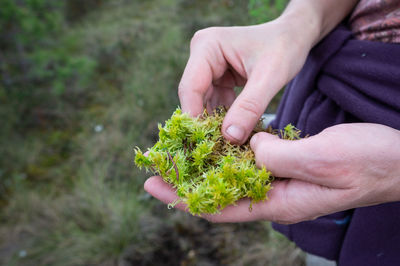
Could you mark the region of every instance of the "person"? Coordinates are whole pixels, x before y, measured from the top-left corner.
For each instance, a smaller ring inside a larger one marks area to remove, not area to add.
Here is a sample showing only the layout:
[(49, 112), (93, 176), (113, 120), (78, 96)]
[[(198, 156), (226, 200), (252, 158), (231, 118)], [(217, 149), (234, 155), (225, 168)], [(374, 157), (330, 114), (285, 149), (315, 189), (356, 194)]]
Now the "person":
[[(191, 40), (190, 55), (180, 83), (178, 93), (183, 111), (195, 116), (202, 113), (204, 104), (211, 108), (221, 105), (230, 106), (222, 125), (223, 136), (233, 143), (243, 144), (271, 100), (284, 85), (289, 82), (272, 126), (280, 128), (291, 122), (310, 137), (295, 141), (287, 141), (266, 133), (257, 133), (249, 140), (258, 166), (265, 166), (276, 178), (268, 200), (257, 204), (249, 211), (249, 199), (244, 199), (214, 215), (201, 216), (212, 222), (244, 222), (258, 220), (273, 221), (275, 228), (297, 243), (305, 251), (337, 261), (341, 265), (400, 265), (400, 44), (400, 1), (394, 0), (292, 0), (280, 17), (268, 23), (242, 27), (213, 27), (198, 31)], [(145, 189), (153, 196), (166, 203), (173, 202), (177, 197), (173, 189), (156, 176), (146, 180)], [(245, 86), (236, 98), (233, 87)], [(185, 210), (185, 205), (179, 204), (177, 208)], [(380, 19), (379, 27), (374, 24)]]

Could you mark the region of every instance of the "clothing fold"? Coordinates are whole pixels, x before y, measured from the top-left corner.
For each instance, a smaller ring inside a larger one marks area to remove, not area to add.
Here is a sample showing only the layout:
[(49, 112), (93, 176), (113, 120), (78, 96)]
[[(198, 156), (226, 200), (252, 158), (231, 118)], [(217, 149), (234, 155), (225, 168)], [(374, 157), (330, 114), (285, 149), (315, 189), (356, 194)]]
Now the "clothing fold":
[[(355, 40), (347, 26), (340, 25), (316, 46), (312, 50), (304, 66), (298, 75), (288, 84), (277, 112), (277, 118), (270, 124), (275, 128), (283, 129), (289, 122), (301, 130), (303, 135), (314, 135), (331, 126), (343, 123), (365, 122), (382, 124), (400, 130), (400, 45), (387, 43)], [(400, 265), (400, 202), (391, 203), (345, 211), (318, 218), (314, 220), (291, 225), (272, 224), (274, 228), (284, 234), (305, 251), (339, 262), (339, 265)]]

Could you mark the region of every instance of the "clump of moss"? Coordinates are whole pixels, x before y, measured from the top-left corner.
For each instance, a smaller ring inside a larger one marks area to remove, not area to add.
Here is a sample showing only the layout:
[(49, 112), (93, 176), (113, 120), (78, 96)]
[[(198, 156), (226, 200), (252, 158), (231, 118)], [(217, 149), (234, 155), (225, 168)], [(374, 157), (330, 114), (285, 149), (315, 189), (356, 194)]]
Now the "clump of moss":
[[(182, 202), (186, 204), (190, 213), (197, 215), (204, 213), (211, 214), (217, 213), (228, 205), (234, 204), (237, 200), (247, 197), (251, 199), (251, 203), (266, 200), (268, 191), (272, 188), (271, 183), (273, 179), (270, 172), (264, 167), (260, 169), (256, 168), (255, 158), (248, 142), (240, 146), (231, 144), (224, 139), (221, 133), (221, 125), (226, 112), (218, 108), (211, 116), (205, 111), (202, 116), (194, 118), (183, 112), (178, 108), (164, 126), (159, 123), (159, 140), (152, 148), (148, 149), (148, 154), (144, 155), (140, 149), (136, 148), (135, 164), (140, 168), (144, 167), (156, 174), (162, 176), (164, 180), (175, 188), (180, 199), (172, 205)], [(271, 133), (278, 134), (287, 139), (299, 139), (299, 131), (290, 124), (282, 131), (267, 130)]]

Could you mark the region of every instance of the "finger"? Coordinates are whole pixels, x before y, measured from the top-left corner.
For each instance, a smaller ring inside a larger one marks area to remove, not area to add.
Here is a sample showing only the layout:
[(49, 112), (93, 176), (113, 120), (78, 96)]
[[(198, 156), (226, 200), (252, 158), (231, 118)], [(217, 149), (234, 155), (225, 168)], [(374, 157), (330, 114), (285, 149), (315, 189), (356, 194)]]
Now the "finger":
[[(253, 208), (250, 212), (249, 205), (250, 207), (250, 199), (243, 199), (238, 201), (236, 205), (231, 205), (227, 207), (219, 214), (202, 214), (201, 217), (213, 222), (246, 222), (250, 221), (259, 220), (264, 214), (262, 213), (263, 209), (258, 206), (262, 203), (253, 204)], [(144, 187), (147, 192), (165, 204), (169, 204), (175, 201), (180, 198), (176, 194), (174, 189), (168, 184), (159, 176), (153, 176), (146, 180)], [(175, 207), (181, 210), (186, 211), (186, 205), (182, 203), (178, 203)]]
[(263, 215), (262, 210), (263, 209), (258, 206), (263, 203), (258, 203), (252, 204), (252, 209), (250, 209), (250, 203), (251, 203), (250, 199), (245, 198), (238, 201), (233, 205), (228, 206), (221, 211), (221, 213), (215, 214), (204, 214), (200, 216), (210, 221), (216, 223), (223, 223), (244, 222), (248, 222), (258, 220), (260, 220)]
[(203, 111), (204, 98), (207, 91), (213, 80), (215, 80), (221, 77), (227, 68), (227, 64), (216, 40), (215, 32), (210, 30), (206, 31), (203, 30), (198, 33), (196, 33), (192, 40), (190, 56), (179, 85), (178, 92), (182, 110), (189, 113), (193, 116), (199, 116)]
[[(231, 205), (225, 208), (221, 214), (202, 214), (201, 217), (213, 222), (243, 222), (257, 220), (263, 215), (259, 207), (253, 208), (255, 210), (249, 211), (250, 199), (243, 199), (238, 201), (236, 205)], [(168, 184), (159, 176), (154, 176), (147, 179), (144, 185), (145, 190), (154, 197), (166, 204), (172, 203), (180, 198), (176, 194), (174, 189)], [(178, 203), (175, 207), (181, 210), (186, 211), (186, 205), (182, 203)], [(254, 204), (254, 206), (258, 206), (258, 204)]]
[(232, 69), (227, 69), (221, 78), (215, 80), (208, 90), (205, 97), (207, 104), (207, 112), (212, 113), (214, 109), (220, 106), (223, 106), (229, 109), (236, 97), (235, 89), (234, 91), (235, 86), (243, 86), (245, 83), (245, 79), (238, 74), (237, 72)]
[(230, 66), (225, 72), (222, 77), (214, 81), (213, 84), (217, 87), (221, 87), (232, 88), (232, 89), (236, 86), (241, 86), (241, 87), (245, 86), (247, 79), (240, 74), (234, 69)]
[[(283, 224), (289, 224), (317, 218), (318, 217), (330, 213), (345, 210), (351, 208), (355, 191), (348, 189), (333, 189), (302, 181), (286, 179), (287, 180), (278, 180), (273, 182), (273, 188), (268, 194), (269, 198), (268, 200), (252, 204), (252, 208), (250, 210), (250, 200), (246, 198), (237, 201), (235, 205), (230, 205), (217, 214), (204, 214), (200, 216), (214, 223), (246, 222), (258, 220), (266, 220), (276, 222)], [(160, 176), (155, 176), (148, 179), (145, 184), (145, 190), (153, 196), (166, 204), (172, 203), (178, 199), (173, 188), (162, 180)], [(174, 207), (184, 211), (187, 209), (185, 204), (179, 203)]]
[(345, 167), (337, 167), (344, 165), (332, 150), (331, 145), (327, 145), (324, 139), (317, 135), (303, 139), (294, 141), (280, 139), (279, 137), (266, 133), (257, 133), (252, 138), (250, 142), (251, 147), (255, 154), (256, 162), (259, 167), (264, 166), (276, 177), (284, 177), (293, 178), (325, 186), (336, 188), (346, 188), (350, 187), (351, 182), (343, 183), (343, 178), (347, 173)]
[[(159, 176), (154, 176), (147, 179), (144, 185), (144, 189), (150, 194), (154, 197), (166, 204), (170, 204), (174, 202), (180, 198), (176, 195), (175, 190), (172, 186), (168, 184)], [(179, 203), (174, 207), (184, 211), (186, 209), (186, 205), (182, 203)]]
[(212, 222), (222, 223), (223, 222), (246, 222), (258, 220), (266, 220), (283, 224), (291, 224), (314, 219), (327, 214), (345, 210), (352, 208), (353, 198), (355, 191), (351, 189), (334, 189), (299, 180), (287, 179), (283, 180), (277, 180), (273, 182), (273, 189), (268, 193), (269, 199), (264, 201), (252, 204), (252, 210), (249, 209), (250, 203), (250, 199), (245, 199), (238, 201), (236, 206), (232, 205), (222, 210), (221, 213), (212, 215), (203, 215), (202, 217)]
[[(193, 116), (199, 116), (203, 111), (203, 103), (206, 92), (211, 83), (212, 79), (212, 73), (211, 69), (208, 65), (207, 61), (203, 59), (198, 60), (191, 55), (188, 62), (179, 85), (178, 92), (179, 97), (182, 110), (188, 113)], [(197, 65), (197, 68), (194, 66)]]
[(269, 62), (268, 66), (264, 63), (255, 67), (253, 72), (250, 76), (243, 90), (233, 103), (224, 120), (222, 128), (224, 135), (229, 141), (240, 144), (244, 143), (264, 112), (271, 99), (284, 84), (282, 77), (284, 75), (280, 75), (270, 68), (278, 65), (273, 62)]
[(298, 172), (301, 167), (302, 161), (298, 151), (295, 149), (299, 146), (293, 141), (288, 141), (280, 139), (278, 136), (266, 133), (261, 132), (256, 134), (251, 138), (250, 143), (252, 149), (255, 155), (256, 159), (257, 166), (260, 167), (265, 166), (274, 176), (279, 177), (287, 177), (298, 176), (300, 172)]
[(253, 203), (250, 209), (251, 200), (247, 198), (237, 201), (235, 205), (231, 205), (222, 210), (220, 214), (208, 214), (202, 215), (202, 217), (212, 222), (218, 223), (247, 222), (259, 220), (265, 220), (287, 224), (296, 222), (301, 218), (305, 219), (306, 215), (304, 212), (302, 213), (297, 210), (295, 212), (287, 210), (294, 210), (293, 205), (295, 206), (298, 201), (297, 198), (291, 198), (287, 200), (286, 195), (288, 186), (286, 181), (274, 181), (272, 185), (273, 189), (268, 192), (268, 199), (257, 203)]
[(218, 107), (223, 106), (229, 109), (229, 108), (235, 99), (236, 95), (234, 90), (232, 88), (220, 87), (215, 87), (217, 88), (213, 89), (213, 93), (207, 100), (207, 110), (210, 114), (211, 113)]
[[(218, 98), (219, 100), (218, 102), (219, 106), (225, 106), (228, 110), (236, 98), (236, 94), (233, 88), (221, 87), (217, 87), (216, 90), (216, 94), (218, 94)], [(218, 107), (218, 104), (217, 106), (214, 107)]]
[(212, 114), (214, 107), (214, 102), (217, 103), (217, 98), (215, 95), (214, 85), (210, 85), (204, 97), (203, 102), (205, 105), (206, 109), (209, 114)]
[(234, 70), (232, 69), (228, 69), (221, 78), (213, 82), (215, 90), (215, 94), (217, 95), (218, 101), (218, 105), (214, 106), (217, 107), (220, 105), (224, 106), (228, 109), (232, 104), (236, 98), (236, 94), (234, 88), (237, 86), (244, 86), (246, 80), (239, 74)]

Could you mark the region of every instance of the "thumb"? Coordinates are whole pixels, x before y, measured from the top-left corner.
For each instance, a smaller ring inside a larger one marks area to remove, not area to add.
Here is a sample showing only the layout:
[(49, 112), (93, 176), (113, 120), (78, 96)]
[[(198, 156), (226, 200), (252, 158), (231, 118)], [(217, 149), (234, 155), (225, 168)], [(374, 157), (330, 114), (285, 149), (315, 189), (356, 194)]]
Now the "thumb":
[(332, 159), (327, 157), (323, 151), (326, 146), (317, 136), (318, 135), (294, 141), (281, 139), (277, 136), (262, 132), (254, 135), (250, 142), (251, 147), (255, 155), (257, 166), (260, 167), (264, 166), (276, 177), (282, 177), (298, 179), (316, 184), (336, 187), (336, 181), (327, 177), (332, 173), (335, 166)]
[(222, 127), (222, 131), (226, 139), (234, 143), (242, 144), (245, 142), (264, 112), (267, 106), (273, 97), (285, 83), (278, 78), (272, 78), (275, 72), (271, 70), (270, 71), (267, 66), (258, 65), (254, 70), (242, 91), (233, 103), (226, 115)]
[(256, 134), (252, 137), (250, 142), (251, 148), (255, 155), (257, 167), (265, 166), (274, 176), (279, 177), (288, 177), (297, 176), (298, 173), (296, 172), (300, 165), (300, 159), (297, 152), (294, 151), (296, 145), (295, 141), (289, 141), (280, 139), (278, 136), (262, 132)]

